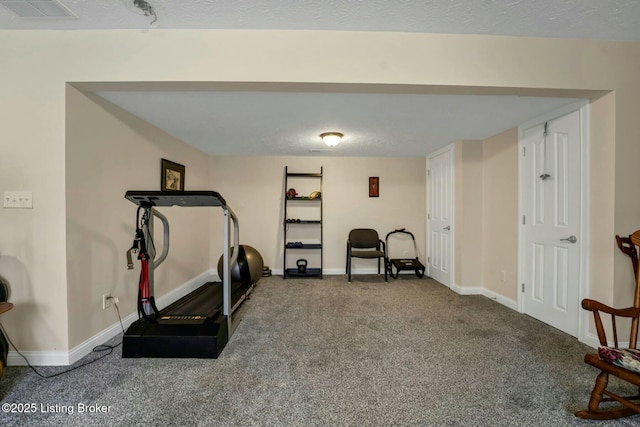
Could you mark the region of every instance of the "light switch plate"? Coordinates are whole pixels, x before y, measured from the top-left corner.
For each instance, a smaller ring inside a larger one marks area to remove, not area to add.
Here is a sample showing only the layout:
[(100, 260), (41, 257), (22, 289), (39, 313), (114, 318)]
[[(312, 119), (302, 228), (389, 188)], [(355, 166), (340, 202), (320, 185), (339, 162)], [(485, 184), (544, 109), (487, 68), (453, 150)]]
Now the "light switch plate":
[(4, 208), (8, 208), (29, 209), (33, 208), (33, 196), (32, 191), (4, 191), (3, 204)]

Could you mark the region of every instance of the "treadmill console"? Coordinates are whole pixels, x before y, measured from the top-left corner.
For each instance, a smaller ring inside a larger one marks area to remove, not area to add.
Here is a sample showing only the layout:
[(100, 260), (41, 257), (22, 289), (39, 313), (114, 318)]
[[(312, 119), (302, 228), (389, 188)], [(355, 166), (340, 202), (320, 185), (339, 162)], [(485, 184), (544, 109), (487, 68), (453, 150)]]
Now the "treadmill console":
[(214, 191), (127, 191), (124, 197), (137, 205), (144, 206), (179, 206), (188, 207), (201, 206), (226, 207), (226, 202), (220, 194)]

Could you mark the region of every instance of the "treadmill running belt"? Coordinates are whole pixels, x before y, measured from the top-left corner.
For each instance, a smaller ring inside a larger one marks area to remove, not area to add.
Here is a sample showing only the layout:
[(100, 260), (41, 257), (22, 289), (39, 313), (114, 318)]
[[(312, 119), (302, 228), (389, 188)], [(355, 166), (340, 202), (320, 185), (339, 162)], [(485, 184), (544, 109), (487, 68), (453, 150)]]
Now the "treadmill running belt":
[(222, 283), (218, 282), (207, 282), (199, 288), (173, 303), (161, 311), (161, 315), (160, 322), (164, 322), (170, 318), (175, 318), (175, 320), (193, 318), (210, 318), (215, 318), (222, 310), (223, 300)]

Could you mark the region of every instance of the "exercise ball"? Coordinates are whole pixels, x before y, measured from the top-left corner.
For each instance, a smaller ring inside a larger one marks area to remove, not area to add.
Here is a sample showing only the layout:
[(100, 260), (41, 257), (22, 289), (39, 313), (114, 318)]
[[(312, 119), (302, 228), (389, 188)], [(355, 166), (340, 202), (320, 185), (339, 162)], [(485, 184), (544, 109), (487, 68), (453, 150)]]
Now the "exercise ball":
[[(246, 284), (256, 283), (262, 276), (264, 264), (261, 254), (253, 247), (246, 245), (239, 245), (239, 251), (237, 260), (231, 267), (231, 281)], [(223, 255), (221, 255), (217, 264), (218, 274), (223, 281)], [(233, 253), (233, 246), (230, 252), (230, 257)]]

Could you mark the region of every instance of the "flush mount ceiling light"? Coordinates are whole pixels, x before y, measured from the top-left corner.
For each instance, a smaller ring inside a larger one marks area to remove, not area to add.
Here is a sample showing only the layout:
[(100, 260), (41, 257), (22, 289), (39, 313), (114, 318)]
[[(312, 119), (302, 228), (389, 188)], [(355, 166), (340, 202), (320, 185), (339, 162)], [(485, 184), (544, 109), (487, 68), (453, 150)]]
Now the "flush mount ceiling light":
[(342, 133), (336, 132), (327, 132), (320, 134), (320, 137), (327, 146), (332, 147), (333, 147), (339, 144), (344, 135)]

